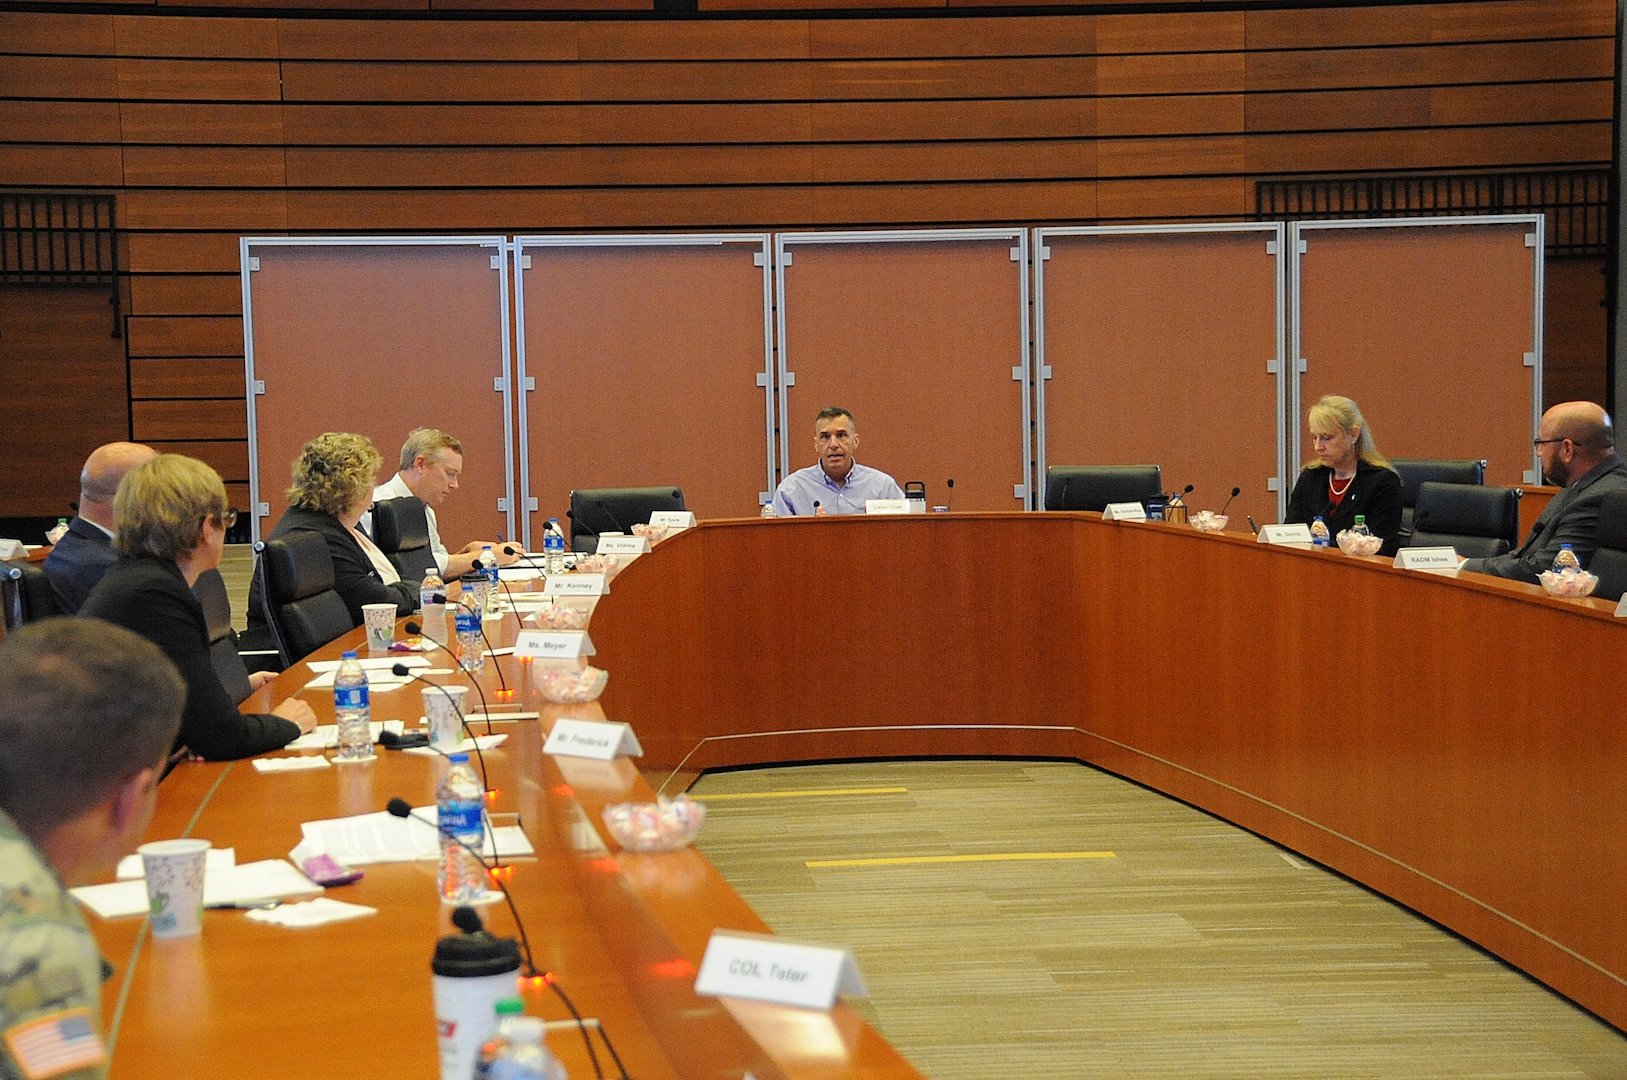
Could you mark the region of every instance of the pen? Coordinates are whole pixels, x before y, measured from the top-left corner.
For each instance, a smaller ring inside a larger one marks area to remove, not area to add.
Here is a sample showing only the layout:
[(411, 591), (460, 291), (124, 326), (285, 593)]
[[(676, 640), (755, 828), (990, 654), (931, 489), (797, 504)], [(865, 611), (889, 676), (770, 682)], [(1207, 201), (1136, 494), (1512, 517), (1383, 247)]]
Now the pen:
[(263, 898), (261, 899), (206, 904), (205, 908), (211, 910), (261, 910), (274, 908), (279, 906), (284, 902), (279, 898)]

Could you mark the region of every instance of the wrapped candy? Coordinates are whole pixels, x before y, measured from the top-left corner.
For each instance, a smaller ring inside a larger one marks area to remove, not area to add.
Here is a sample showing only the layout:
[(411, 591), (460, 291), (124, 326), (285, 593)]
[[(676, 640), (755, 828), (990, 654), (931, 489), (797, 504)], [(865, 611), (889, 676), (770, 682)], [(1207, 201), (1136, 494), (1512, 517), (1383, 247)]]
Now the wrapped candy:
[(636, 852), (667, 851), (682, 849), (692, 842), (705, 818), (705, 806), (681, 794), (671, 800), (659, 795), (656, 803), (627, 803), (608, 805), (602, 810), (602, 817), (611, 834), (625, 850)]
[(552, 703), (581, 704), (595, 701), (603, 690), (608, 678), (608, 672), (594, 667), (586, 667), (579, 670), (543, 668), (536, 669), (533, 676), (535, 684), (546, 700)]

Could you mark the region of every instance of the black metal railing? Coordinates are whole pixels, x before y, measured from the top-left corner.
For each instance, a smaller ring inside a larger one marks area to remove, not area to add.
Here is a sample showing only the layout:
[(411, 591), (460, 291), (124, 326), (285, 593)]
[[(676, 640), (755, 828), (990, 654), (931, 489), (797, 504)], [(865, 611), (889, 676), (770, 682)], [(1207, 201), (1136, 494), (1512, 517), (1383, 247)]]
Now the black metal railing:
[(0, 192), (0, 285), (108, 287), (110, 295), (114, 339), (122, 336), (115, 199), (111, 194)]

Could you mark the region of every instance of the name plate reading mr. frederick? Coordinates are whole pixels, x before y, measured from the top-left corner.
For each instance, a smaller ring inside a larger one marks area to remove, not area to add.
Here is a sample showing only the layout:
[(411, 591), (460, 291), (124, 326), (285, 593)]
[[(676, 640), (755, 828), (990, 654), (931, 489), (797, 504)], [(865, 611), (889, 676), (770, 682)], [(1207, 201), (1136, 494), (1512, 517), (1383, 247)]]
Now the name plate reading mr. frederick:
[(1113, 521), (1146, 521), (1146, 511), (1144, 505), (1139, 502), (1108, 503), (1103, 511), (1102, 520)]
[(575, 659), (594, 655), (594, 646), (585, 631), (540, 631), (526, 630), (518, 633), (513, 650), (514, 656), (550, 659)]
[(651, 550), (649, 540), (645, 537), (620, 535), (612, 536), (600, 534), (597, 549), (597, 554), (623, 556), (648, 554)]
[(892, 514), (910, 514), (909, 499), (870, 499), (865, 502), (865, 513), (869, 515)]
[(1261, 527), (1257, 536), (1257, 542), (1271, 544), (1312, 544), (1312, 538), (1308, 524), (1288, 524), (1266, 525)]
[(1401, 569), (1428, 571), (1457, 570), (1459, 561), (1457, 554), (1451, 546), (1439, 547), (1402, 548), (1398, 550), (1393, 566)]
[(600, 572), (550, 576), (545, 580), (544, 596), (601, 596), (609, 592), (605, 575)]
[(714, 930), (705, 952), (695, 985), (697, 995), (744, 998), (813, 1009), (828, 1010), (835, 1002), (838, 992), (865, 997), (867, 993), (851, 953), (842, 949), (790, 943), (774, 937), (734, 931)]
[(642, 756), (642, 747), (627, 723), (605, 722), (581, 719), (561, 718), (555, 722), (543, 749), (545, 753), (558, 756), (579, 757), (608, 761), (620, 756)]
[(696, 526), (696, 519), (693, 511), (657, 511), (650, 513), (649, 524), (657, 527), (664, 526), (673, 532), (679, 531)]

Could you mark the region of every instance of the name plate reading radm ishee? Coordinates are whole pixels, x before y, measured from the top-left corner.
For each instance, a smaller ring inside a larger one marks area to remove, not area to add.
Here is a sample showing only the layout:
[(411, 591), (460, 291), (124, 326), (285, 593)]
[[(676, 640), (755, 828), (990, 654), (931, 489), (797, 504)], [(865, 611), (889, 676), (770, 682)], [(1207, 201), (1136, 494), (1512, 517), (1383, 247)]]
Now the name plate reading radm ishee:
[(1459, 564), (1459, 557), (1452, 547), (1436, 547), (1404, 548), (1398, 550), (1393, 566), (1400, 569), (1424, 571), (1456, 571)]

